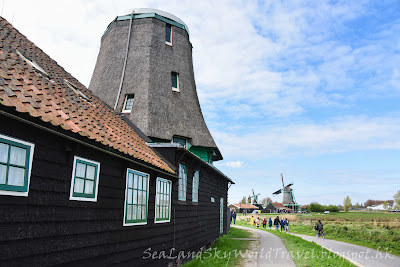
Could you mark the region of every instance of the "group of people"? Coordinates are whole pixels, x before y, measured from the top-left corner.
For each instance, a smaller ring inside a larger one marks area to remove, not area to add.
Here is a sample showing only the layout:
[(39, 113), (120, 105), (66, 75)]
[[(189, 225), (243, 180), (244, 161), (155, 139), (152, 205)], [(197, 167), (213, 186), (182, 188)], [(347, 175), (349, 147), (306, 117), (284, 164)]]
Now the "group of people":
[[(280, 220), (278, 215), (274, 220), (274, 222), (273, 223), (271, 218), (268, 219), (268, 225), (269, 229), (272, 229), (272, 224), (274, 224), (275, 228), (275, 230), (279, 230), (279, 226), (281, 226), (281, 231), (285, 231), (289, 232), (289, 221), (287, 218), (284, 220)], [(260, 227), (261, 221), (260, 217), (259, 216), (256, 218), (253, 216), (252, 215), (250, 222), (251, 226), (254, 227)], [(267, 223), (267, 219), (264, 217), (262, 221), (262, 224), (263, 228), (266, 228)]]

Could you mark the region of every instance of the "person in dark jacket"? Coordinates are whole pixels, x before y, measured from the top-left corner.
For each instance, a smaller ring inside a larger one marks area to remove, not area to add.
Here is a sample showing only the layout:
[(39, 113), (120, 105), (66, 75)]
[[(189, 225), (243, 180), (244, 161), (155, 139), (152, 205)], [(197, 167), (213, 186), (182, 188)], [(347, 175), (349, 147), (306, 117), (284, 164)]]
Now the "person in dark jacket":
[(263, 228), (266, 228), (266, 224), (267, 222), (265, 217), (264, 217), (262, 222), (263, 226)]
[(316, 226), (316, 230), (319, 232), (317, 233), (319, 237), (320, 235), (321, 237), (323, 229), (323, 225), (321, 221), (322, 220), (318, 220), (318, 222)]
[(281, 232), (284, 231), (285, 227), (285, 223), (283, 219), (280, 221), (281, 231)]
[(272, 220), (270, 216), (269, 219), (269, 223), (268, 221), (269, 227), (270, 230), (272, 226)]
[(237, 215), (235, 209), (232, 214), (233, 223), (235, 224)]
[(279, 216), (277, 216), (274, 220), (275, 231), (276, 230), (280, 229), (279, 228), (280, 221), (279, 220)]

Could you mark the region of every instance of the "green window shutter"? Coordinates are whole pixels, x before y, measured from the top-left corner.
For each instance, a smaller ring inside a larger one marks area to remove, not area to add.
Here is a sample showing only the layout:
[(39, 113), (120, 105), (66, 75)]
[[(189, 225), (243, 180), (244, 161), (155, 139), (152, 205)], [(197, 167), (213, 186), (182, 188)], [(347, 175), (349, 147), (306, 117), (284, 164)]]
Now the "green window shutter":
[(100, 164), (100, 163), (86, 159), (74, 156), (74, 161), (73, 173), (72, 177), (71, 188), (70, 200), (92, 201), (95, 202), (97, 201), (97, 194)]
[(148, 208), (149, 176), (148, 174), (142, 173), (134, 170), (128, 169), (127, 173), (126, 184), (125, 206), (125, 210), (124, 225), (145, 224), (147, 223)]
[[(9, 195), (16, 195), (27, 196), (30, 174), (31, 157), (33, 154), (34, 145), (26, 142), (2, 135), (0, 135), (0, 190), (0, 194)], [(13, 194), (13, 192), (17, 192), (17, 194)]]

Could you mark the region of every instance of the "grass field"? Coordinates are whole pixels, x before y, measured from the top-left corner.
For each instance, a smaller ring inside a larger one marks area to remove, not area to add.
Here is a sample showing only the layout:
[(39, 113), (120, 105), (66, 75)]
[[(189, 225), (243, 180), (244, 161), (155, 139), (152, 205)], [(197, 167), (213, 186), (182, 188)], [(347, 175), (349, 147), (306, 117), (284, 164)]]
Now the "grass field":
[(219, 238), (210, 249), (202, 253), (202, 255), (194, 258), (193, 260), (183, 265), (183, 267), (188, 267), (203, 266), (208, 267), (231, 266), (238, 266), (239, 261), (243, 258), (239, 255), (241, 254), (236, 254), (235, 251), (246, 251), (250, 242), (251, 241), (245, 240), (236, 240), (230, 238), (250, 238), (253, 236), (250, 232), (235, 228), (231, 228), (228, 234)]
[[(400, 256), (400, 213), (355, 212), (340, 213), (320, 214), (316, 213), (308, 214), (286, 214), (281, 217), (288, 218), (290, 222), (290, 231), (296, 233), (310, 235), (315, 235), (313, 227), (319, 220), (323, 221), (326, 238), (338, 240), (360, 245), (387, 252), (395, 255)], [(278, 215), (263, 214), (259, 217), (270, 217), (274, 218)], [(239, 219), (249, 220), (251, 216), (239, 217)]]

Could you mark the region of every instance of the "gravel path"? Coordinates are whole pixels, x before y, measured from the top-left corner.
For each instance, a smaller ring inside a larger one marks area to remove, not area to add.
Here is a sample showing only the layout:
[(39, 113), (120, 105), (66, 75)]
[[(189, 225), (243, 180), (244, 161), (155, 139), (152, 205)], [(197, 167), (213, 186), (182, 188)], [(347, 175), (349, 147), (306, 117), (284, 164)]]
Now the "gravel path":
[(400, 257), (395, 256), (385, 252), (379, 251), (373, 249), (344, 242), (333, 240), (327, 239), (323, 239), (312, 236), (296, 234), (292, 235), (298, 236), (308, 241), (313, 242), (339, 255), (348, 260), (354, 264), (358, 266), (373, 267), (384, 267), (388, 266), (399, 267), (400, 265)]
[(251, 260), (246, 262), (245, 266), (248, 267), (276, 266), (296, 266), (281, 239), (277, 236), (267, 232), (256, 229), (235, 225), (230, 226), (233, 227), (249, 231), (253, 233), (253, 234), (260, 239), (259, 243), (260, 242), (258, 250), (251, 258)]

